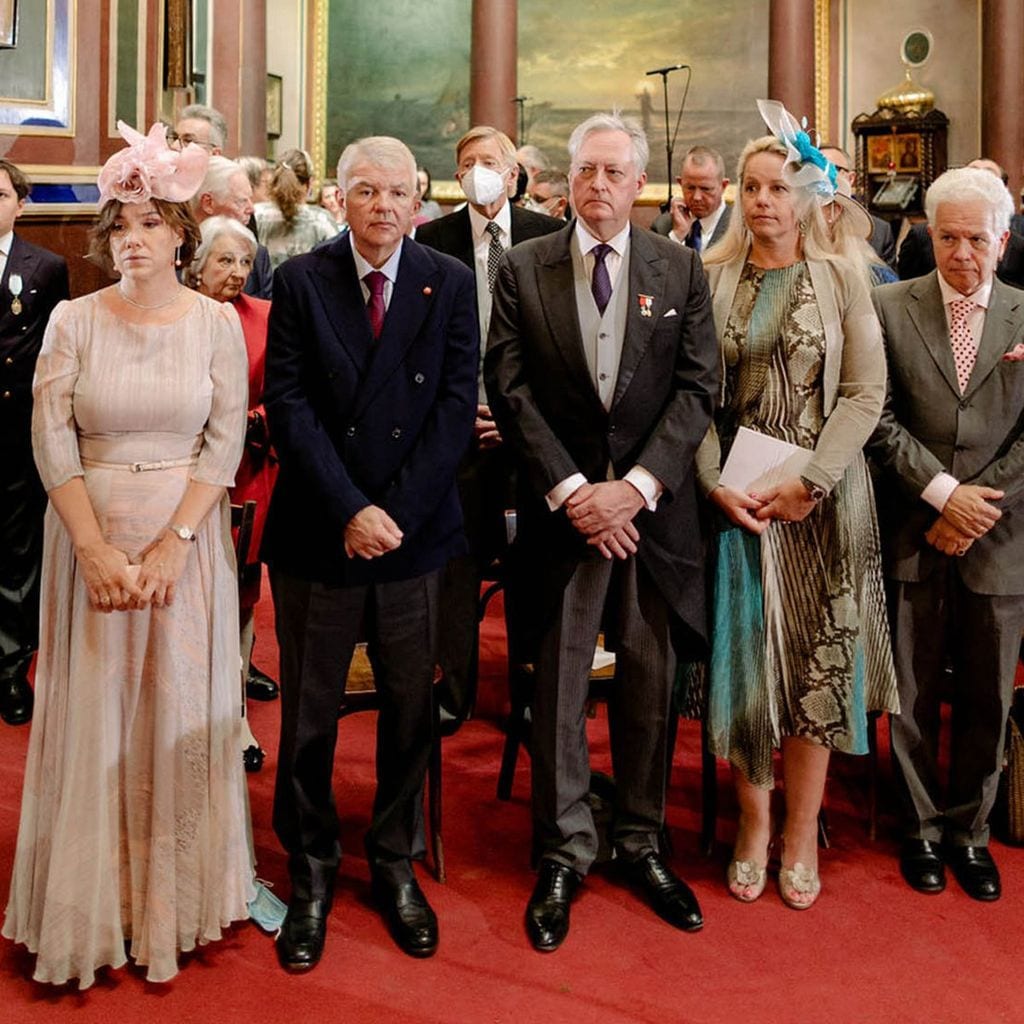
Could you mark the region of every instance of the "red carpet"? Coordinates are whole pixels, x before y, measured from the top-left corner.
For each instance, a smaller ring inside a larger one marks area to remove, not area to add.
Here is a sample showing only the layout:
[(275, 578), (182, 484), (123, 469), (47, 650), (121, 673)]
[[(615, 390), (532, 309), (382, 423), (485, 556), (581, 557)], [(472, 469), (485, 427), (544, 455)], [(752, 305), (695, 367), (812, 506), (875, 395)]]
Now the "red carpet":
[[(528, 761), (522, 759), (511, 804), (495, 800), (495, 783), (502, 736), (495, 717), (502, 703), (500, 636), (489, 622), (480, 716), (445, 744), (445, 840), (449, 884), (440, 887), (424, 871), (420, 877), (441, 921), (441, 948), (433, 960), (415, 961), (398, 952), (368, 901), (368, 873), (361, 846), (373, 789), (373, 716), (356, 715), (341, 724), (336, 782), (345, 853), (323, 962), (307, 976), (289, 977), (277, 967), (272, 940), (251, 924), (238, 925), (225, 940), (186, 958), (177, 979), (163, 986), (147, 985), (132, 968), (108, 973), (86, 994), (31, 983), (32, 957), (0, 939), (0, 1022), (146, 1022), (354, 1024), (713, 1024), (880, 1024), (982, 1024), (1024, 1021), (1019, 969), (1024, 901), (1024, 851), (992, 844), (1003, 873), (1004, 898), (993, 906), (971, 902), (952, 881), (944, 895), (926, 898), (909, 891), (897, 874), (893, 820), (883, 782), (881, 839), (873, 844), (866, 839), (862, 760), (837, 758), (828, 792), (833, 848), (821, 853), (824, 893), (815, 908), (800, 914), (783, 907), (773, 887), (753, 906), (730, 899), (721, 881), (733, 811), (726, 770), (720, 770), (722, 842), (714, 861), (696, 854), (699, 817), (698, 734), (690, 723), (682, 727), (668, 810), (677, 870), (692, 883), (705, 909), (706, 928), (696, 936), (674, 932), (605, 871), (591, 876), (573, 910), (572, 932), (563, 949), (545, 957), (530, 950), (522, 926), (523, 909), (534, 879), (528, 867)], [(252, 705), (252, 725), (269, 754), (263, 772), (249, 778), (260, 875), (287, 897), (285, 862), (269, 824), (279, 705)], [(6, 899), (28, 730), (0, 726), (0, 886)], [(591, 723), (595, 767), (610, 770), (603, 716)], [(256, 663), (274, 669), (271, 627), (263, 623)]]

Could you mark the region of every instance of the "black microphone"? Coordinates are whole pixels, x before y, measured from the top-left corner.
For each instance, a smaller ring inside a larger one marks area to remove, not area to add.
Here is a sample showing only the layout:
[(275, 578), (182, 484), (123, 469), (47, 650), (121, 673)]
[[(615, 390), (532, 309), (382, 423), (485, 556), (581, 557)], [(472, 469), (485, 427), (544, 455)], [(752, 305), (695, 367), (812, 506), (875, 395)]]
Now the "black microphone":
[(691, 67), (687, 64), (676, 64), (648, 71), (644, 74), (648, 76), (658, 74), (664, 74), (676, 70), (684, 69)]

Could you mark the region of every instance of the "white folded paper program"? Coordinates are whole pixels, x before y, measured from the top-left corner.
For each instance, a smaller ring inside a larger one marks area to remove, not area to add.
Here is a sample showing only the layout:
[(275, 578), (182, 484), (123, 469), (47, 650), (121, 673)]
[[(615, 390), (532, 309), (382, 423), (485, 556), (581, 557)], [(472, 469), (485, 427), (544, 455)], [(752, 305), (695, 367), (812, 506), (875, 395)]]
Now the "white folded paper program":
[(800, 475), (813, 455), (812, 451), (744, 427), (740, 427), (720, 476), (720, 484), (747, 493), (762, 491), (778, 486), (784, 480)]

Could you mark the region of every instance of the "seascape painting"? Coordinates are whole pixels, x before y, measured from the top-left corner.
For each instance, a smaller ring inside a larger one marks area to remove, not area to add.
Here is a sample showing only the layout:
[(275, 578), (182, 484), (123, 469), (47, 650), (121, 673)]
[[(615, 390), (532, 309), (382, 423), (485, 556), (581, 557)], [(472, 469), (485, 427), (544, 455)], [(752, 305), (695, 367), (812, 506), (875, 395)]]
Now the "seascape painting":
[[(546, 0), (519, 0), (519, 93), (526, 97), (524, 141), (540, 147), (558, 167), (566, 168), (566, 143), (572, 127), (592, 112), (617, 108), (640, 119), (647, 132), (651, 154), (648, 172), (651, 181), (666, 181), (665, 112), (661, 75), (645, 75), (647, 70), (679, 64), (690, 64), (692, 76), (675, 143), (673, 177), (687, 148), (700, 143), (722, 151), (730, 178), (745, 141), (766, 131), (753, 101), (767, 94), (769, 4), (738, 0), (650, 0), (631, 8), (612, 0), (571, 0), (555, 5)], [(688, 73), (682, 69), (669, 74), (669, 135), (674, 132)]]

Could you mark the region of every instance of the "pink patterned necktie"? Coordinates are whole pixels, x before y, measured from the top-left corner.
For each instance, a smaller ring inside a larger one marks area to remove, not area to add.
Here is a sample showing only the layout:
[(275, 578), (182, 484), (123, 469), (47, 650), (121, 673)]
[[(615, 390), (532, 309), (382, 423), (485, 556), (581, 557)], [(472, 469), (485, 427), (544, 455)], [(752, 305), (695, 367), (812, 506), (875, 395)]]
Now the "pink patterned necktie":
[(370, 291), (368, 306), (369, 319), (374, 339), (379, 340), (383, 327), (386, 311), (384, 295), (384, 291), (387, 280), (386, 275), (379, 271), (372, 271), (363, 278)]
[(976, 343), (967, 322), (968, 317), (977, 305), (972, 299), (953, 299), (950, 304), (951, 314), (950, 321), (951, 325), (950, 336), (958, 382), (961, 393), (965, 392), (977, 355)]

